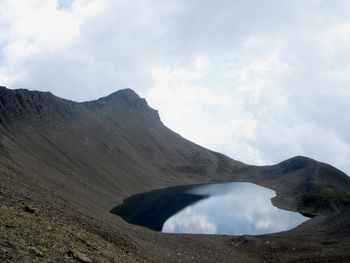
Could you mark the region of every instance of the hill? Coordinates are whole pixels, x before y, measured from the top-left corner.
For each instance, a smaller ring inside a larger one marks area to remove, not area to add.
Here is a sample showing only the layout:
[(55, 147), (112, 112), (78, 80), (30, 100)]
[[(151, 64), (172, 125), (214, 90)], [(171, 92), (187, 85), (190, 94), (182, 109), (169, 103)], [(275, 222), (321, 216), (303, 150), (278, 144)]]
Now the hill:
[[(343, 249), (349, 244), (349, 224), (350, 180), (348, 176), (332, 166), (304, 157), (295, 157), (275, 165), (262, 167), (247, 165), (192, 143), (164, 126), (156, 110), (148, 106), (147, 102), (130, 89), (122, 90), (94, 101), (79, 103), (59, 98), (50, 93), (25, 90), (10, 90), (0, 86), (0, 174), (1, 222), (0, 257), (3, 262), (24, 261), (59, 261), (90, 260), (98, 262), (118, 261), (125, 262), (191, 262), (193, 258), (205, 262), (230, 262), (231, 258), (240, 256), (243, 262), (254, 262), (269, 259), (277, 261), (281, 260), (300, 261), (315, 258), (319, 260), (342, 260), (350, 256), (349, 252)], [(314, 216), (312, 220), (296, 229), (285, 233), (255, 237), (233, 237), (162, 234), (128, 224), (109, 211), (131, 195), (170, 186), (211, 182), (222, 182), (241, 181), (253, 182), (277, 190), (277, 196), (273, 201), (276, 206)], [(273, 240), (274, 248), (266, 240)], [(208, 256), (215, 252), (217, 257)]]

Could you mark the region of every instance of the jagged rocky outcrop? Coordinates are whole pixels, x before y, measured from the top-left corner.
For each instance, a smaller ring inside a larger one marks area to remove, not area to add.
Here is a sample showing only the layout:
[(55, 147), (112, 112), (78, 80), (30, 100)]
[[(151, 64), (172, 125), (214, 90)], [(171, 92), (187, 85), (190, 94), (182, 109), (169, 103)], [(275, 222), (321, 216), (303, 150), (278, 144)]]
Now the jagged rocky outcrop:
[(0, 87), (0, 121), (3, 125), (7, 123), (8, 124), (18, 121), (42, 116), (47, 115), (65, 114), (73, 107), (75, 103), (62, 99), (56, 97), (48, 92), (41, 92), (24, 90), (24, 89), (10, 91), (4, 87)]

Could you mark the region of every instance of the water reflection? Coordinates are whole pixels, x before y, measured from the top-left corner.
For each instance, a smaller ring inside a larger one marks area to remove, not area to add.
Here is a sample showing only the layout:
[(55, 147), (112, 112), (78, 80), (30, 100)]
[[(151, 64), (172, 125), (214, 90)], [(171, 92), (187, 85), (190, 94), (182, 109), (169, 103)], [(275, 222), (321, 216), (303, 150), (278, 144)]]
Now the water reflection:
[(210, 196), (205, 199), (188, 206), (165, 221), (162, 231), (174, 233), (195, 233), (218, 234), (231, 234), (235, 235), (246, 234), (262, 234), (278, 232), (291, 229), (295, 227), (308, 219), (300, 214), (279, 209), (273, 206), (270, 199), (275, 196), (275, 192), (269, 189), (250, 183), (227, 183), (225, 184), (218, 184), (198, 186), (188, 190), (189, 194)]
[(226, 183), (224, 184), (207, 184), (203, 185), (174, 187), (157, 190), (132, 196), (124, 200), (124, 203), (112, 209), (111, 212), (120, 216), (125, 220), (130, 223), (146, 227), (152, 230), (175, 233), (195, 233), (218, 234), (231, 234), (235, 235), (246, 234), (261, 234), (277, 232), (291, 229), (308, 219), (300, 214), (279, 209), (273, 206), (270, 199), (275, 196), (275, 192), (269, 189), (250, 183)]

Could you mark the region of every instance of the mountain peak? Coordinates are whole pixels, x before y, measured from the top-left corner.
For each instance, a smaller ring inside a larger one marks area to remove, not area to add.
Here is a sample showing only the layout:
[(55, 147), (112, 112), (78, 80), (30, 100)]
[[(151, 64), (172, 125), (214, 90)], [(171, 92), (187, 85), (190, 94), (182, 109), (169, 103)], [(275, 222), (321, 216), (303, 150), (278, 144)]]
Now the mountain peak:
[(109, 95), (96, 100), (83, 103), (89, 107), (109, 108), (113, 110), (117, 110), (119, 111), (124, 109), (130, 109), (138, 111), (150, 116), (158, 120), (160, 120), (159, 116), (158, 111), (150, 107), (145, 99), (140, 97), (136, 92), (129, 88), (127, 89), (122, 89), (112, 93)]
[(140, 98), (140, 96), (133, 90), (129, 88), (124, 88), (126, 89), (121, 89), (114, 92), (109, 95), (110, 96), (119, 95), (117, 94), (122, 94), (123, 96), (132, 97)]
[(127, 103), (131, 105), (135, 104), (135, 102), (142, 99), (136, 92), (131, 89), (122, 89), (117, 91), (116, 91), (105, 97), (103, 97), (97, 100), (98, 101), (107, 102), (119, 100), (123, 100), (127, 102)]

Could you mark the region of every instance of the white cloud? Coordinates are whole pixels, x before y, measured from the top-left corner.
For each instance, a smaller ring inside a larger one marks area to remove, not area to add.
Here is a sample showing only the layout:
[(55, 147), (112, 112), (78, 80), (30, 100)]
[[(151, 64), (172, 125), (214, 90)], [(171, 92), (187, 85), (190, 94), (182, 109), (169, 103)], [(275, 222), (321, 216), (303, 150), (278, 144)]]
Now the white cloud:
[(217, 231), (215, 223), (211, 222), (206, 214), (201, 214), (194, 212), (191, 207), (188, 207), (183, 210), (177, 214), (173, 216), (165, 222), (163, 227), (162, 232), (174, 233), (178, 232), (183, 233), (188, 233), (215, 234)]
[(2, 1), (0, 4), (0, 33), (1, 31), (0, 44), (3, 56), (2, 67), (0, 67), (0, 77), (3, 76), (0, 80), (6, 84), (16, 86), (16, 82), (25, 82), (30, 81), (30, 76), (33, 66), (35, 69), (42, 56), (55, 56), (63, 50), (75, 39), (79, 36), (81, 26), (85, 20), (90, 18), (97, 14), (103, 7), (103, 5), (106, 1), (101, 0), (95, 1), (83, 1), (75, 0), (72, 4), (70, 10), (64, 11), (58, 9), (57, 1), (45, 1), (33, 0), (29, 1), (23, 0), (18, 0), (14, 1)]
[(245, 162), (258, 164), (271, 163), (299, 154), (306, 155), (332, 164), (350, 173), (350, 136), (348, 132), (350, 124), (345, 117), (350, 114), (348, 103), (350, 96), (349, 82), (350, 58), (350, 3), (344, 0), (333, 2), (321, 0), (309, 1), (235, 1), (223, 0), (218, 2), (193, 0), (159, 1), (63, 0), (56, 1), (22, 0), (4, 0), (0, 4), (0, 83), (11, 88), (23, 88), (49, 90), (60, 96), (80, 101), (94, 99), (122, 88), (133, 88), (158, 109), (165, 124), (191, 140)]

